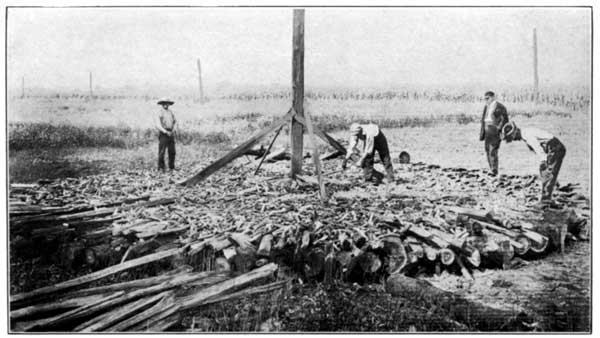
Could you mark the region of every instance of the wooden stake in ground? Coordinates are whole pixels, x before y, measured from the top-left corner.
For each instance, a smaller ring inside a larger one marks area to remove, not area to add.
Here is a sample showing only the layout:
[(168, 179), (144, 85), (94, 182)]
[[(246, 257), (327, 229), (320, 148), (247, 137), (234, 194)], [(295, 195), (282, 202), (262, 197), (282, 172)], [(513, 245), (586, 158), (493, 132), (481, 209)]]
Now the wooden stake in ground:
[(322, 203), (327, 203), (328, 197), (324, 181), (322, 175), (318, 149), (316, 139), (313, 133), (313, 129), (312, 124), (310, 117), (306, 111), (305, 118), (311, 144), (315, 169), (318, 179), (319, 186), (320, 190), (320, 195)]
[[(293, 109), (298, 117), (304, 118), (303, 102), (304, 96), (304, 9), (295, 9), (293, 13), (293, 49), (292, 72), (293, 102)], [(293, 118), (291, 124), (290, 134), (291, 140), (291, 168), (290, 177), (295, 178), (296, 174), (301, 174), (302, 169), (303, 149), (303, 125)]]

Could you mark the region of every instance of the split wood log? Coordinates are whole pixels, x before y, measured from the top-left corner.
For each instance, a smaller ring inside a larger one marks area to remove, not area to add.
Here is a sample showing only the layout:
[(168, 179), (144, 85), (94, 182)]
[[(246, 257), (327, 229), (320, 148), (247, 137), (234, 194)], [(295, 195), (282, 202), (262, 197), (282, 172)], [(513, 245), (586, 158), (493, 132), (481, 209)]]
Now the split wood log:
[(480, 236), (470, 236), (467, 240), (468, 242), (479, 250), (482, 256), (482, 260), (489, 262), (495, 265), (500, 266), (504, 269), (508, 267), (510, 262), (514, 256), (515, 250), (508, 237), (498, 237), (494, 234), (494, 238), (484, 233)]
[(454, 318), (453, 319), (459, 322), (482, 331), (523, 331), (527, 328), (522, 324), (529, 320), (526, 314), (502, 309), (490, 308), (482, 304), (470, 301), (459, 295), (448, 292), (435, 287), (426, 281), (413, 278), (398, 274), (393, 274), (386, 281), (386, 291), (390, 293), (394, 296), (399, 296), (404, 298), (409, 302), (414, 299), (423, 299), (428, 302), (439, 308), (447, 310)]
[(170, 315), (156, 320), (153, 325), (146, 328), (145, 332), (162, 332), (174, 326), (179, 323), (180, 323), (182, 314), (178, 313), (174, 313)]
[[(479, 224), (484, 228), (506, 236), (510, 238), (511, 245), (515, 248), (515, 252), (520, 255), (525, 255), (531, 247), (531, 242), (524, 234), (504, 228), (500, 226), (486, 222), (482, 221), (474, 221)], [(545, 244), (547, 246), (547, 238)], [(542, 241), (541, 245), (545, 245)]]
[[(171, 275), (163, 275), (141, 279), (111, 284), (78, 290), (61, 295), (61, 298), (68, 299), (78, 297), (83, 297), (93, 295), (110, 293), (120, 291), (129, 291), (137, 289), (147, 288), (187, 274), (184, 272)], [(210, 277), (215, 273), (213, 272), (201, 272), (206, 277)]]
[(196, 184), (206, 178), (226, 165), (233, 160), (242, 155), (245, 151), (249, 149), (258, 141), (263, 137), (279, 128), (289, 122), (293, 115), (292, 108), (290, 111), (282, 118), (274, 122), (268, 127), (257, 133), (248, 140), (231, 151), (224, 156), (215, 161), (205, 168), (193, 176), (185, 180), (177, 183), (178, 185), (189, 186)]
[(64, 323), (69, 320), (74, 319), (78, 313), (84, 313), (91, 309), (98, 307), (98, 306), (112, 301), (121, 297), (125, 294), (122, 290), (109, 296), (94, 302), (89, 303), (83, 306), (50, 318), (39, 320), (41, 321), (36, 321), (34, 325), (29, 327), (24, 330), (27, 331), (47, 331), (56, 330), (56, 328), (52, 325), (56, 324), (60, 324)]
[(437, 259), (439, 255), (439, 250), (429, 245), (425, 244), (423, 244), (424, 254), (426, 259), (431, 262), (435, 262)]
[(36, 299), (42, 296), (59, 293), (63, 291), (83, 285), (111, 275), (140, 266), (178, 255), (182, 253), (182, 249), (178, 248), (164, 251), (142, 257), (100, 270), (93, 273), (53, 285), (41, 288), (31, 291), (10, 296), (11, 307), (15, 308), (27, 301), (32, 299)]
[[(442, 249), (446, 248), (450, 248), (465, 255), (465, 257), (473, 266), (477, 267), (481, 262), (480, 254), (478, 250), (455, 238), (448, 234), (436, 229), (426, 230), (414, 224), (408, 228), (407, 232), (421, 239), (426, 242), (434, 245)], [(453, 261), (454, 259), (447, 251), (443, 251), (442, 254), (443, 263)]]
[(450, 249), (448, 248), (443, 248), (441, 249), (440, 250), (440, 260), (444, 265), (448, 266), (452, 264), (455, 261), (456, 257), (455, 253)]
[[(507, 226), (510, 222), (507, 220), (502, 218), (494, 213), (483, 210), (476, 210), (456, 207), (452, 207), (447, 209), (449, 209), (461, 215), (465, 215), (486, 224), (490, 228), (497, 232), (503, 233), (514, 239), (516, 238), (512, 234), (520, 234), (526, 237), (530, 243), (530, 248), (535, 252), (543, 252), (547, 248), (549, 241), (548, 237), (542, 235), (536, 232), (526, 229), (508, 229)], [(515, 247), (518, 254), (522, 255), (528, 251), (521, 248)], [(519, 242), (524, 242), (523, 240), (519, 240)]]
[(232, 289), (242, 287), (257, 281), (260, 280), (271, 277), (278, 270), (278, 266), (272, 262), (257, 269), (251, 271), (247, 273), (207, 288), (199, 291), (197, 294), (191, 295), (183, 298), (178, 304), (180, 304), (182, 309), (187, 310), (203, 304), (207, 300), (232, 290)]
[(120, 332), (128, 330), (129, 328), (140, 323), (144, 323), (148, 318), (151, 318), (157, 314), (162, 312), (174, 304), (175, 295), (171, 292), (162, 298), (159, 302), (147, 309), (131, 317), (113, 325), (103, 329), (108, 332)]
[(173, 277), (172, 279), (157, 285), (125, 294), (122, 292), (118, 292), (116, 297), (109, 297), (107, 300), (91, 306), (87, 306), (70, 311), (59, 316), (42, 323), (38, 323), (38, 326), (33, 328), (35, 330), (45, 330), (60, 327), (66, 324), (92, 315), (107, 309), (135, 300), (139, 298), (158, 293), (183, 285), (188, 284), (204, 277), (204, 274), (189, 274)]
[(357, 257), (357, 262), (362, 272), (369, 274), (374, 274), (379, 271), (383, 264), (379, 257), (374, 253), (370, 251), (366, 251), (362, 253)]
[(383, 249), (386, 253), (388, 258), (388, 265), (387, 272), (391, 274), (399, 272), (408, 262), (406, 250), (402, 241), (399, 236), (389, 235), (381, 239), (383, 243)]
[(258, 256), (266, 257), (270, 257), (273, 238), (273, 234), (266, 234), (261, 239), (257, 253)]
[(137, 313), (138, 312), (152, 305), (168, 295), (171, 291), (167, 291), (153, 296), (142, 298), (138, 300), (97, 317), (93, 318), (90, 320), (77, 326), (73, 331), (80, 332), (94, 332), (101, 331), (122, 320)]
[(240, 291), (225, 295), (215, 297), (211, 298), (204, 302), (201, 306), (206, 306), (231, 300), (250, 296), (262, 293), (271, 292), (283, 288), (291, 282), (291, 279), (287, 279), (285, 280), (277, 281), (269, 284), (257, 286), (245, 289)]
[(155, 332), (152, 330), (156, 330), (156, 326), (162, 326), (161, 323), (166, 319), (172, 316), (177, 314), (181, 310), (181, 306), (178, 304), (172, 304), (155, 313), (152, 317), (146, 319), (142, 322), (134, 326), (127, 330), (131, 332)]
[(44, 314), (61, 310), (69, 310), (83, 306), (106, 298), (106, 294), (95, 294), (73, 298), (66, 298), (59, 301), (50, 303), (35, 305), (11, 311), (10, 316), (10, 320), (21, 320), (38, 317)]

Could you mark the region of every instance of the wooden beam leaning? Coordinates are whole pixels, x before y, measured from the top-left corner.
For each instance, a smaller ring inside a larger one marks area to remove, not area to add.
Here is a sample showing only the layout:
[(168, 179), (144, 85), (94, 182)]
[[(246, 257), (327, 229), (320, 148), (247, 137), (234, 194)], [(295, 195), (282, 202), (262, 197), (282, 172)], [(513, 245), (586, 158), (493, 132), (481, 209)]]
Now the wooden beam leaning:
[(268, 147), (262, 157), (254, 173), (254, 175), (256, 175), (260, 169), (261, 166), (264, 161), (268, 155), (275, 141), (282, 129), (283, 129), (284, 125), (282, 125), (277, 131), (270, 143)]
[(243, 154), (248, 149), (263, 137), (279, 128), (289, 122), (293, 115), (293, 111), (291, 108), (286, 115), (273, 123), (273, 124), (257, 133), (248, 140), (225, 155), (219, 159), (215, 161), (192, 177), (177, 183), (178, 185), (189, 186), (196, 184), (220, 169), (230, 162)]
[[(304, 97), (304, 9), (294, 9), (293, 14), (292, 68), (293, 109), (298, 117), (302, 118), (304, 115), (303, 105)], [(290, 176), (293, 178), (302, 172), (303, 148), (303, 126), (296, 119), (292, 119), (290, 131), (291, 151), (291, 167)]]
[[(326, 133), (322, 131), (319, 128), (315, 127), (313, 129), (314, 134), (328, 143), (334, 148), (338, 151), (345, 155), (347, 151), (345, 147), (343, 146), (333, 138)], [(296, 115), (295, 120), (300, 123), (306, 127), (307, 122), (306, 121), (303, 117), (300, 117)]]

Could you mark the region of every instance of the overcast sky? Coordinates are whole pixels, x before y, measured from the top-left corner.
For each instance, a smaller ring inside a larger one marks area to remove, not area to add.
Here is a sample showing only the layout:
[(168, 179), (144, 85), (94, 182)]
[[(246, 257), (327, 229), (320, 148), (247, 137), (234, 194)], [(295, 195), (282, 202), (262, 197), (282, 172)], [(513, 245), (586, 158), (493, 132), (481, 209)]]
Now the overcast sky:
[[(292, 8), (88, 8), (10, 8), (8, 14), (8, 86), (20, 89), (22, 75), (29, 86), (87, 89), (89, 72), (93, 72), (95, 85), (110, 88), (124, 86), (197, 86), (196, 59), (201, 58), (205, 85), (210, 87), (223, 82), (266, 85), (291, 83)], [(365, 86), (451, 84), (531, 85), (532, 81), (532, 29), (537, 27), (540, 80), (541, 85), (589, 85), (591, 70), (591, 9), (580, 8), (307, 8), (305, 24), (305, 80), (307, 86)]]

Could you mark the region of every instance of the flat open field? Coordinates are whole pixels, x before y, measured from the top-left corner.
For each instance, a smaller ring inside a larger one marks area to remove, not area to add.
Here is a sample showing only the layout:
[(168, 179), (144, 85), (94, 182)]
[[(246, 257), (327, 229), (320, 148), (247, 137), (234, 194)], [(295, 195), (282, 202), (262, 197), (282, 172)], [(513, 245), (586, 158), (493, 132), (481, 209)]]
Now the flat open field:
[[(173, 186), (173, 182), (191, 175), (225, 153), (289, 109), (289, 100), (279, 99), (250, 101), (214, 100), (202, 105), (191, 102), (179, 102), (173, 107), (181, 123), (180, 142), (177, 147), (177, 171), (171, 175), (155, 173), (157, 143), (151, 129), (150, 116), (157, 106), (150, 100), (133, 99), (113, 100), (53, 99), (14, 99), (9, 105), (9, 143), (15, 147), (8, 150), (10, 183), (35, 182), (42, 178), (84, 177), (88, 175), (119, 173), (125, 170), (149, 177), (148, 186), (182, 195)], [(317, 125), (326, 130), (336, 139), (346, 139), (346, 127), (352, 120), (371, 121), (380, 124), (388, 139), (393, 158), (402, 151), (410, 152), (411, 161), (456, 168), (487, 169), (483, 144), (478, 140), (479, 122), (482, 106), (481, 102), (445, 102), (418, 100), (317, 100), (308, 103), (308, 108)], [(524, 311), (533, 317), (528, 331), (590, 331), (591, 274), (589, 241), (569, 244), (564, 253), (555, 252), (529, 261), (523, 266), (508, 270), (490, 269), (474, 270), (472, 283), (455, 274), (425, 275), (419, 277), (442, 289), (460, 294), (470, 301), (516, 312)], [(435, 322), (448, 314), (434, 307), (414, 310), (412, 317), (401, 317), (412, 323), (417, 315), (423, 317), (416, 325), (398, 325), (400, 319), (385, 313), (391, 305), (382, 293), (361, 291), (344, 292), (351, 304), (340, 304), (335, 291), (323, 290), (319, 284), (300, 287), (301, 292), (286, 295), (286, 308), (277, 311), (295, 311), (294, 320), (279, 320), (281, 330), (326, 331), (341, 328), (334, 322), (324, 325), (326, 316), (335, 314), (335, 320), (344, 321), (334, 309), (352, 306), (352, 301), (367, 303), (381, 301), (383, 311), (373, 310), (365, 317), (376, 322), (386, 319), (381, 326), (362, 324), (371, 331), (420, 330), (478, 330), (473, 326)], [(576, 110), (562, 107), (506, 102), (510, 117), (520, 126), (535, 126), (552, 132), (566, 145), (567, 152), (558, 181), (562, 184), (580, 183), (578, 192), (589, 198), (591, 186), (591, 118), (588, 109)], [(222, 180), (235, 180), (246, 189), (256, 180), (285, 175), (289, 165), (287, 161), (264, 165), (264, 169), (256, 178), (251, 175), (257, 163), (248, 157), (241, 157), (209, 179), (212, 189)], [(500, 170), (502, 174), (524, 176), (537, 174), (537, 159), (523, 143), (501, 144), (500, 153)], [(397, 180), (390, 190), (396, 194), (428, 193), (419, 186), (443, 176), (440, 172), (424, 173), (396, 164)], [(473, 198), (478, 206), (493, 208), (507, 198), (504, 190), (491, 188), (490, 182), (485, 189), (455, 185), (452, 192)], [(340, 189), (351, 193), (364, 194), (383, 199), (384, 189), (361, 185), (357, 172), (351, 170), (335, 177), (349, 180), (357, 185)], [(65, 125), (85, 131), (97, 138), (78, 143), (83, 136), (65, 141)], [(14, 277), (26, 275), (21, 267), (11, 266), (11, 287), (18, 291), (43, 285), (17, 285)], [(318, 320), (308, 312), (304, 321), (296, 312), (315, 305), (321, 312)], [(324, 172), (336, 171), (341, 161), (332, 159), (324, 164)], [(277, 140), (275, 148), (284, 147), (290, 138), (284, 130)], [(298, 198), (317, 199), (316, 190), (298, 193)], [(116, 145), (100, 137), (104, 132), (122, 140)], [(239, 330), (240, 326), (229, 327), (214, 325), (205, 330)], [(30, 127), (36, 123), (43, 124), (42, 132), (30, 133)], [(222, 204), (223, 213), (230, 212), (236, 201)], [(52, 140), (54, 147), (39, 141), (39, 147), (29, 147), (38, 140)], [(331, 149), (319, 141), (320, 150), (323, 154)], [(589, 218), (589, 208), (577, 211)], [(306, 168), (310, 170), (312, 160), (305, 159)], [(191, 194), (202, 193), (200, 184)], [(242, 326), (247, 331), (254, 331), (254, 326)], [(518, 207), (517, 199), (506, 204)], [(343, 327), (351, 331), (354, 327), (351, 323)], [(268, 145), (269, 135), (261, 142)], [(222, 314), (232, 314), (221, 307)], [(427, 324), (425, 318), (438, 324)], [(66, 279), (57, 276), (54, 282)]]

